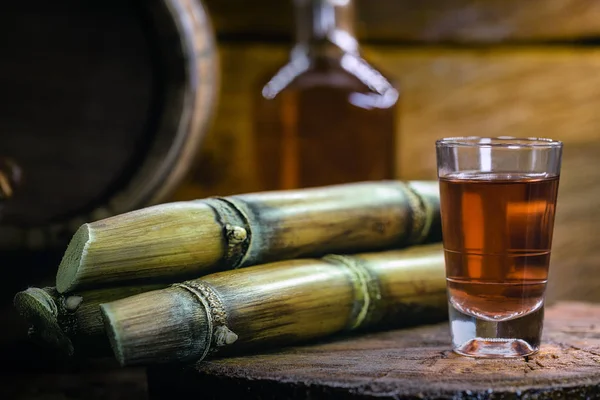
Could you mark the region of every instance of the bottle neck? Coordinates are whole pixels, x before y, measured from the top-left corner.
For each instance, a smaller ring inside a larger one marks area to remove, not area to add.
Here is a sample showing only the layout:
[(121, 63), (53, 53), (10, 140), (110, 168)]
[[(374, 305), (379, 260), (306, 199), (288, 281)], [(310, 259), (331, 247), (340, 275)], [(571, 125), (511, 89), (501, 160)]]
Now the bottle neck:
[(353, 0), (293, 0), (295, 17), (295, 43), (292, 56), (296, 55), (304, 57), (311, 56), (343, 55), (345, 53), (358, 54), (359, 48), (354, 31), (354, 7)]

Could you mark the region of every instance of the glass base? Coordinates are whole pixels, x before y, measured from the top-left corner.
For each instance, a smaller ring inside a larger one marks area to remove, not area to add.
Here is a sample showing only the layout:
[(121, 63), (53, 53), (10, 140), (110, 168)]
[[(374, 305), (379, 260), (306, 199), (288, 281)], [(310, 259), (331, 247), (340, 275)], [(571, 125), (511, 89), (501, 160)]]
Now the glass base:
[(474, 316), (463, 313), (449, 304), (449, 314), (453, 348), (454, 352), (464, 356), (488, 358), (509, 358), (529, 356), (536, 353), (539, 349), (541, 338), (543, 323), (544, 307), (524, 316), (508, 320), (498, 321), (484, 320)]
[(534, 348), (526, 342), (520, 339), (500, 339), (476, 338), (471, 340), (459, 347), (454, 349), (455, 352), (461, 355), (473, 357), (496, 358), (504, 358), (521, 357), (534, 354), (539, 350)]

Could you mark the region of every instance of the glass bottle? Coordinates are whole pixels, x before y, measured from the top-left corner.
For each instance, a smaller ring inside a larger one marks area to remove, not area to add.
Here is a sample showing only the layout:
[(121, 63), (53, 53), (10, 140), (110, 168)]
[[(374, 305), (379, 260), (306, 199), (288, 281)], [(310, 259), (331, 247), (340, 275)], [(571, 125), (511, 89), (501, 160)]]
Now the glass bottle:
[(397, 159), (396, 120), (398, 91), (381, 73), (362, 58), (359, 52), (359, 44), (354, 33), (354, 6), (352, 0), (293, 0), (296, 20), (295, 42), (288, 62), (266, 81), (254, 106), (254, 142), (258, 179), (262, 190), (287, 189), (370, 180), (393, 179), (396, 175)]

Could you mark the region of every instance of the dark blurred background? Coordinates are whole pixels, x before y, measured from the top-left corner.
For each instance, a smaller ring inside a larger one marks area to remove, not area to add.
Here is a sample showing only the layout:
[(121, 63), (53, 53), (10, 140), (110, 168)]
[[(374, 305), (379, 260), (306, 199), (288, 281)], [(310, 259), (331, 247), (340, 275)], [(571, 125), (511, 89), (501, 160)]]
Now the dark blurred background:
[[(0, 246), (2, 326), (0, 349), (3, 355), (0, 397), (22, 399), (147, 398), (144, 370), (115, 370), (111, 360), (79, 364), (64, 363), (26, 341), (27, 328), (15, 314), (10, 303), (15, 292), (31, 285), (52, 285), (56, 268), (71, 232), (82, 223), (152, 203), (255, 191), (262, 187), (256, 148), (259, 144), (253, 131), (253, 102), (262, 79), (288, 59), (293, 29), (292, 1), (270, 0), (179, 0), (117, 1), (33, 0), (4, 6), (0, 19), (0, 155), (14, 159), (23, 172), (0, 217)], [(400, 86), (401, 95), (395, 127), (395, 179), (436, 179), (433, 141), (441, 137), (479, 135), (543, 136), (565, 142), (548, 298), (550, 302), (565, 300), (600, 301), (600, 141), (600, 2), (593, 0), (540, 0), (532, 3), (515, 0), (434, 0), (418, 2), (405, 0), (356, 0), (357, 33), (364, 56)]]

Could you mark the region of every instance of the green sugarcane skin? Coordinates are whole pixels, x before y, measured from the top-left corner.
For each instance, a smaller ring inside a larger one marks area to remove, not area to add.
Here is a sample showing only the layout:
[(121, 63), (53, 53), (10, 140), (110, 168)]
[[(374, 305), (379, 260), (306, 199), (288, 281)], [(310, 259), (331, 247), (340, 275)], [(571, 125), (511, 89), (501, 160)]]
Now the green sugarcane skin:
[(104, 286), (132, 284), (142, 281), (170, 282), (183, 280), (223, 270), (294, 258), (320, 256), (330, 253), (354, 253), (364, 251), (377, 251), (439, 240), (440, 228), (438, 184), (434, 181), (383, 181), (358, 183), (296, 190), (267, 192), (158, 205), (83, 225), (74, 236), (66, 251), (57, 273), (56, 287), (59, 292), (68, 293)]
[[(216, 352), (224, 355), (243, 353), (249, 349), (264, 348), (275, 349), (282, 346), (352, 330), (369, 330), (442, 320), (447, 314), (447, 303), (443, 251), (441, 245), (437, 244), (400, 250), (354, 255), (332, 255), (319, 259), (296, 259), (212, 274), (199, 279), (176, 284), (167, 289), (149, 292), (100, 305), (116, 359), (123, 365), (147, 365), (166, 362), (187, 362), (200, 360)], [(190, 340), (191, 331), (196, 340)]]
[(323, 255), (330, 251), (372, 251), (424, 242), (440, 241), (439, 196), (436, 181), (391, 182), (369, 182), (290, 191), (267, 192), (168, 204), (148, 208), (83, 225), (75, 236), (65, 255), (57, 276), (57, 288), (32, 289), (16, 295), (15, 304), (32, 323), (34, 336), (66, 353), (73, 353), (76, 348), (101, 348), (106, 342), (98, 305), (143, 291), (138, 289), (139, 282), (155, 282), (160, 285), (186, 277), (202, 275), (219, 270), (304, 256)]
[(380, 326), (396, 327), (439, 320), (447, 314), (447, 304), (444, 259), (441, 246), (436, 244), (402, 250), (352, 255), (330, 255), (320, 259), (303, 259), (277, 262), (249, 269), (234, 276), (225, 272), (206, 276), (200, 280), (211, 287), (229, 311), (227, 327), (240, 337), (230, 346), (223, 347), (223, 352), (231, 353), (248, 348), (261, 347), (282, 341), (292, 343), (327, 336), (336, 332), (355, 330), (368, 330)]

